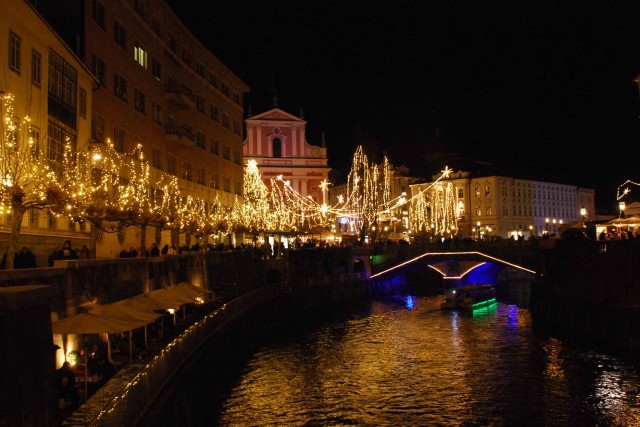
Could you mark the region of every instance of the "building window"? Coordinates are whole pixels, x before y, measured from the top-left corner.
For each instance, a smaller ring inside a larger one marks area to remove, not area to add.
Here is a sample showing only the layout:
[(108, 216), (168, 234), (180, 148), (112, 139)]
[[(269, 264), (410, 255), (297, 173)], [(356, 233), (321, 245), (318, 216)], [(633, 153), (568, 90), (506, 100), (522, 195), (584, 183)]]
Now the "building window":
[(215, 121), (218, 122), (219, 120), (219, 111), (218, 107), (212, 104), (210, 106), (210, 118)]
[(32, 208), (30, 209), (29, 210), (29, 225), (32, 226), (37, 226), (38, 222), (38, 209)]
[(92, 18), (101, 28), (105, 29), (105, 7), (101, 2), (97, 0), (92, 0)]
[(491, 190), (490, 185), (487, 184), (485, 187), (485, 196), (490, 196), (491, 194)]
[(146, 114), (145, 101), (145, 94), (140, 91), (136, 88), (134, 91), (134, 108), (139, 112), (143, 114)]
[(219, 146), (220, 144), (218, 140), (212, 140), (211, 142), (211, 146), (210, 151), (212, 154), (219, 155)]
[(105, 64), (103, 60), (102, 60), (94, 54), (92, 54), (91, 69), (94, 75), (96, 76), (102, 87), (106, 87), (106, 79)]
[(100, 116), (93, 114), (91, 124), (91, 136), (94, 141), (102, 143), (104, 139), (105, 119)]
[(486, 216), (491, 216), (492, 214), (492, 209), (489, 205), (487, 208), (486, 206), (485, 213), (486, 211)]
[(147, 67), (147, 52), (145, 48), (136, 43), (134, 47), (134, 60), (141, 66), (146, 69)]
[(9, 67), (14, 71), (20, 73), (21, 69), (21, 38), (14, 33), (10, 31), (9, 40)]
[(201, 77), (205, 78), (206, 72), (204, 64), (200, 63), (201, 62), (196, 62), (196, 71)]
[(161, 63), (153, 57), (152, 62), (152, 74), (157, 80), (161, 81)]
[(71, 127), (76, 128), (77, 115), (77, 70), (50, 48), (49, 52), (48, 83), (49, 94), (48, 92), (48, 110), (49, 114)]
[(229, 118), (229, 116), (225, 113), (223, 111), (222, 118), (222, 123), (225, 128), (230, 129)]
[(481, 216), (481, 208), (478, 206), (476, 206), (475, 209), (475, 214), (477, 217)]
[(118, 21), (114, 21), (114, 39), (115, 43), (121, 47), (126, 51), (127, 46), (126, 45), (126, 39), (127, 37), (126, 30)]
[(234, 162), (239, 165), (243, 164), (242, 163), (241, 159), (241, 155), (240, 151), (234, 150)]
[(228, 177), (224, 177), (223, 180), (223, 190), (226, 192), (230, 192), (230, 178)]
[(206, 183), (206, 172), (204, 168), (198, 168), (197, 172), (196, 181), (198, 184), (205, 185)]
[(189, 52), (185, 50), (183, 50), (182, 54), (182, 58), (186, 65), (191, 66), (191, 56)]
[(464, 197), (464, 190), (462, 189), (458, 189), (457, 191), (458, 195), (458, 199), (463, 199)]
[(272, 149), (273, 157), (276, 158), (280, 158), (282, 154), (281, 144), (281, 140), (278, 138), (274, 138), (272, 142)]
[(240, 122), (234, 120), (234, 133), (238, 135), (241, 135), (241, 129)]
[(40, 129), (32, 125), (29, 129), (29, 142), (31, 146), (31, 154), (33, 158), (38, 159), (40, 156)]
[(32, 50), (32, 68), (31, 79), (33, 83), (39, 86), (41, 85), (41, 64), (42, 60), (41, 58), (41, 54), (35, 50)]
[(219, 87), (218, 86), (218, 78), (215, 74), (211, 73), (209, 75), (209, 83), (215, 88)]
[(116, 127), (115, 129), (114, 127), (114, 132), (113, 145), (115, 150), (121, 153), (125, 153), (125, 144), (126, 132), (122, 129)]
[(152, 111), (152, 117), (153, 121), (159, 124), (163, 123), (162, 122), (161, 105), (155, 102), (153, 102)]
[(474, 192), (476, 198), (480, 197), (480, 189), (479, 187), (475, 187)]
[(169, 38), (169, 42), (170, 50), (174, 53), (178, 52), (177, 51), (177, 41), (174, 37), (170, 35)]
[(79, 98), (78, 107), (79, 113), (81, 116), (86, 118), (87, 114), (87, 94), (86, 90), (80, 88), (79, 93)]
[(196, 96), (196, 107), (197, 111), (201, 113), (205, 113), (205, 102), (204, 98), (200, 96)]
[(197, 131), (196, 134), (196, 145), (200, 148), (204, 150), (206, 149), (206, 137), (204, 133), (203, 132)]
[(64, 152), (64, 148), (66, 141), (73, 143), (74, 139), (73, 135), (66, 131), (62, 128), (51, 122), (48, 122), (48, 136), (47, 159), (62, 166)]
[(192, 171), (192, 167), (191, 163), (184, 161), (183, 160), (181, 164), (182, 170), (182, 178), (191, 181), (193, 180)]
[(167, 172), (170, 174), (175, 176), (176, 174), (176, 158), (172, 156), (169, 156), (167, 159)]
[(127, 95), (126, 97), (127, 89), (127, 80), (122, 76), (117, 73), (114, 73), (114, 95), (123, 101), (127, 103)]
[(238, 195), (241, 195), (242, 193), (242, 187), (240, 182), (236, 181), (234, 181), (234, 193)]
[(219, 188), (219, 178), (218, 174), (211, 172), (210, 177), (210, 186), (213, 188)]
[(55, 229), (57, 225), (57, 220), (55, 215), (50, 212), (48, 214), (48, 227), (51, 228)]
[(230, 87), (225, 83), (223, 83), (222, 86), (222, 91), (225, 96), (229, 98), (231, 98), (231, 94)]
[(223, 157), (225, 160), (229, 160), (231, 159), (230, 154), (230, 146), (226, 145), (224, 145), (223, 148)]
[(152, 151), (152, 166), (158, 169), (162, 169), (162, 152), (160, 149), (154, 148)]
[(233, 92), (233, 100), (237, 105), (241, 105), (241, 97), (238, 92)]

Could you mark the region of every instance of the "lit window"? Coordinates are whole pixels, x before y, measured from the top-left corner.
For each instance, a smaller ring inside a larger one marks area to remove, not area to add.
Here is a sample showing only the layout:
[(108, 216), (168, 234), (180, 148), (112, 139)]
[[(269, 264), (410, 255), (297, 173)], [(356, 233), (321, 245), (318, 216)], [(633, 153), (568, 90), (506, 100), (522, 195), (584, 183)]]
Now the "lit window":
[(191, 181), (193, 180), (192, 173), (192, 167), (191, 163), (184, 161), (182, 161), (182, 178), (187, 179), (185, 180)]
[(479, 197), (480, 197), (480, 189), (479, 187), (475, 187), (474, 192), (476, 198)]
[(143, 47), (138, 44), (137, 43), (134, 47), (134, 60), (145, 69), (147, 68), (147, 51)]

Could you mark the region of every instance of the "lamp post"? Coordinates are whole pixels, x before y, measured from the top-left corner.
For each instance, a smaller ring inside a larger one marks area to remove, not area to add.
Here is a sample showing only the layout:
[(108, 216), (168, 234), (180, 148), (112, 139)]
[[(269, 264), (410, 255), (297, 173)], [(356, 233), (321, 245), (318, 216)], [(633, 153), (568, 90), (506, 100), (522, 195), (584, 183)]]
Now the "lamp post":
[(554, 232), (555, 233), (557, 229), (556, 223), (556, 219), (554, 217), (552, 220), (553, 227), (552, 225), (552, 232)]
[(529, 225), (530, 239), (532, 239), (533, 235), (533, 225)]
[(585, 218), (587, 214), (587, 211), (585, 207), (581, 207), (580, 212), (581, 217), (582, 215), (582, 223), (583, 229), (585, 226)]
[(481, 225), (480, 221), (477, 221), (477, 240), (480, 240), (480, 225)]
[(547, 216), (547, 218), (545, 218), (545, 233), (548, 234), (549, 234), (549, 224), (550, 220)]
[(620, 214), (620, 218), (625, 218), (625, 214), (624, 213), (626, 206), (625, 202), (623, 201), (622, 200), (619, 204)]

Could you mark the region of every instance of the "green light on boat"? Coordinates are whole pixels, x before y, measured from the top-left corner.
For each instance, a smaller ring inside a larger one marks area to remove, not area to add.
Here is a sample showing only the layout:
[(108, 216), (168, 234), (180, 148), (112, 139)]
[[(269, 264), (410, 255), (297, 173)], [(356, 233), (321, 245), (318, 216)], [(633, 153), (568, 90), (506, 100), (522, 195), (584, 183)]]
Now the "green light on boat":
[(472, 305), (472, 309), (474, 310), (486, 307), (496, 303), (496, 299), (494, 298), (488, 300), (476, 303)]

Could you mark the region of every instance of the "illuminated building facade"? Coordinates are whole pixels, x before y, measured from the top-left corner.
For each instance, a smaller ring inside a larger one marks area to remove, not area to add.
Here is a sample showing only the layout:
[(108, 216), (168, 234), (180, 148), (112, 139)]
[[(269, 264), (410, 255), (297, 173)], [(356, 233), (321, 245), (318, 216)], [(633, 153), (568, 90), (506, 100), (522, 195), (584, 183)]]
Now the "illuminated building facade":
[[(94, 102), (90, 111), (91, 125), (90, 142), (101, 145), (109, 138), (118, 152), (130, 153), (138, 144), (142, 144), (144, 155), (152, 164), (152, 178), (161, 171), (178, 177), (181, 194), (210, 202), (218, 199), (224, 206), (232, 207), (236, 196), (242, 196), (242, 143), (243, 95), (250, 89), (241, 80), (192, 35), (163, 0), (84, 0), (76, 2), (55, 0), (38, 3), (43, 13), (69, 42), (100, 82), (92, 88)], [(140, 230), (136, 226), (117, 242), (115, 236), (105, 234), (100, 256), (114, 256), (123, 247), (138, 246)], [(168, 231), (162, 231), (161, 243), (185, 243), (181, 235), (180, 242)], [(153, 235), (151, 227), (148, 234)]]
[[(92, 92), (97, 83), (88, 68), (60, 38), (39, 14), (24, 0), (7, 0), (0, 3), (0, 31), (2, 47), (0, 51), (0, 92), (13, 94), (15, 98), (15, 123), (21, 122), (28, 116), (30, 120), (30, 131), (28, 136), (47, 156), (52, 165), (60, 164), (64, 142), (68, 137), (77, 150), (85, 149), (90, 138), (91, 128)], [(77, 249), (89, 241), (86, 224), (77, 224), (64, 217), (58, 217), (37, 209), (31, 209), (24, 215), (20, 237), (20, 246), (26, 246), (36, 255), (38, 267), (46, 267), (49, 254), (56, 248), (61, 247), (64, 240), (71, 239)], [(0, 244), (3, 254), (10, 235), (11, 212), (3, 212), (0, 216)], [(18, 135), (19, 140), (27, 135)]]
[(284, 180), (290, 181), (292, 188), (305, 198), (309, 196), (316, 202), (322, 204), (327, 196), (323, 189), (322, 181), (327, 182), (330, 169), (328, 165), (327, 151), (324, 140), (321, 146), (312, 145), (307, 141), (305, 128), (307, 122), (303, 119), (292, 115), (278, 108), (274, 108), (261, 114), (246, 119), (246, 137), (243, 147), (244, 158), (255, 160), (265, 182), (267, 183), (281, 175)]
[[(575, 222), (582, 221), (581, 208), (586, 208), (586, 218), (595, 217), (595, 190), (570, 185), (527, 180), (498, 176), (472, 177), (466, 172), (454, 172), (446, 179), (441, 180), (442, 185), (453, 184), (456, 210), (458, 221), (458, 233), (466, 237), (481, 237), (498, 236), (504, 238), (521, 236), (526, 239), (533, 235), (556, 234), (566, 225)], [(411, 185), (412, 196), (431, 183)]]

